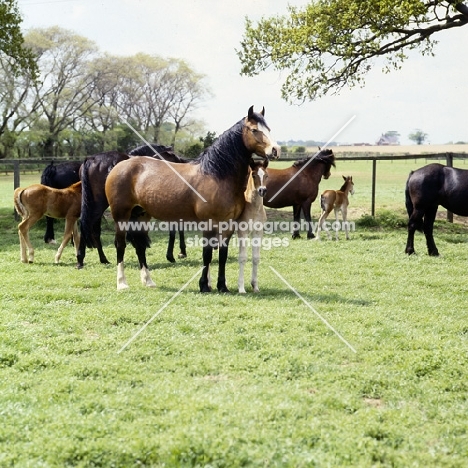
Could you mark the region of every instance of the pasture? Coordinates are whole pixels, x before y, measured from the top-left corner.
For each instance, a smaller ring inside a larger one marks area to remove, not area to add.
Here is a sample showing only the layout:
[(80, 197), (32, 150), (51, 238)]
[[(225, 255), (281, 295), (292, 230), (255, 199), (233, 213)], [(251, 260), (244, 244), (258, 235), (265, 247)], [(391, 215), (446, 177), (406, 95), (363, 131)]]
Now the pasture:
[[(153, 245), (148, 251), (148, 264), (158, 288), (151, 289), (141, 286), (134, 249), (128, 247), (126, 261), (129, 290), (116, 292), (116, 265), (100, 265), (96, 251), (87, 252), (84, 270), (76, 270), (73, 246), (66, 247), (59, 265), (53, 264), (56, 247), (42, 243), (45, 222), (38, 223), (29, 234), (36, 251), (35, 264), (20, 264), (17, 224), (12, 217), (13, 178), (0, 175), (0, 266), (2, 270), (0, 338), (0, 465), (20, 467), (236, 466), (321, 467), (421, 466), (462, 467), (468, 458), (468, 382), (467, 233), (464, 224), (437, 220), (434, 231), (441, 257), (428, 257), (422, 233), (415, 236), (416, 256), (405, 256), (404, 185), (409, 171), (427, 163), (422, 160), (377, 163), (377, 221), (370, 220), (371, 162), (338, 162), (329, 180), (321, 182), (320, 190), (340, 187), (343, 175), (352, 175), (356, 194), (350, 198), (348, 219), (357, 223), (349, 241), (323, 241), (291, 240), (289, 233), (275, 233), (290, 245), (261, 251), (258, 294), (237, 295), (238, 248), (231, 248), (226, 271), (231, 294), (198, 293), (198, 276), (173, 298), (202, 265), (200, 247), (187, 247), (188, 258), (171, 265), (165, 259), (167, 234), (152, 232)], [(274, 268), (355, 350), (348, 348), (274, 272)], [(103, 225), (103, 246), (110, 260), (115, 263), (111, 220)], [(268, 209), (269, 219), (292, 219), (291, 208), (276, 213)], [(121, 348), (159, 311), (159, 315), (120, 353)], [(40, 175), (22, 176), (22, 187), (38, 181)], [(312, 220), (318, 221), (318, 202), (312, 205)], [(276, 168), (290, 163), (272, 163)]]

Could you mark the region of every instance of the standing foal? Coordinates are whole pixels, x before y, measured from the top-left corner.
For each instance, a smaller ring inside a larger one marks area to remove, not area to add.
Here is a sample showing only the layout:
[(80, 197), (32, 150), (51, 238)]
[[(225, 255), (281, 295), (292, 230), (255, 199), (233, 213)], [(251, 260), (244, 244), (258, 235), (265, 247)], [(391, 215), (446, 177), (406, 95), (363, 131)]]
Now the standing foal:
[[(345, 229), (346, 239), (349, 240), (347, 221), (347, 208), (349, 204), (348, 198), (348, 194), (354, 195), (354, 184), (351, 176), (345, 177), (343, 175), (344, 183), (340, 190), (325, 190), (321, 196), (321, 204), (322, 212), (318, 224), (316, 239), (320, 241), (320, 231), (323, 223), (332, 210), (334, 209), (336, 221), (338, 222), (338, 212), (341, 211)], [(331, 239), (330, 231), (326, 229), (327, 237)], [(337, 241), (338, 239), (338, 229), (335, 229), (335, 235)]]
[(249, 174), (247, 188), (245, 192), (245, 207), (241, 215), (237, 221), (238, 229), (239, 255), (238, 259), (239, 263), (238, 289), (239, 293), (246, 293), (244, 285), (244, 269), (247, 259), (247, 249), (250, 231), (249, 227), (252, 227), (252, 237), (251, 241), (252, 249), (252, 271), (251, 284), (255, 293), (259, 292), (258, 283), (258, 267), (260, 260), (260, 250), (262, 242), (263, 232), (263, 226), (267, 218), (263, 203), (263, 198), (267, 191), (265, 184), (267, 176), (266, 169), (268, 165), (268, 160), (264, 161), (251, 162), (251, 173)]
[(21, 215), (22, 219), (18, 226), (21, 254), (21, 261), (24, 263), (33, 263), (34, 259), (34, 249), (29, 238), (29, 231), (34, 224), (45, 215), (54, 218), (65, 219), (65, 230), (63, 240), (59, 248), (55, 257), (55, 263), (59, 262), (63, 250), (73, 235), (76, 250), (78, 249), (79, 241), (79, 236), (77, 226), (77, 221), (80, 216), (81, 210), (81, 182), (78, 182), (65, 189), (56, 189), (40, 184), (35, 184), (25, 188), (17, 188), (14, 193), (14, 204), (17, 212)]

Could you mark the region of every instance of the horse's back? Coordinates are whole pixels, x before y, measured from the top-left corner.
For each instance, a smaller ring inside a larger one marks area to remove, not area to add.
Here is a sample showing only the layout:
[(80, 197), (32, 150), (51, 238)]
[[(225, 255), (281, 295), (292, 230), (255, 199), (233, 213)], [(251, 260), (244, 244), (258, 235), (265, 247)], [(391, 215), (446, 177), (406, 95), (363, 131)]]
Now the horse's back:
[(410, 197), (413, 205), (425, 206), (430, 205), (440, 205), (458, 215), (463, 216), (468, 216), (468, 170), (449, 167), (437, 163), (433, 163), (413, 171), (410, 175), (407, 182), (407, 193)]

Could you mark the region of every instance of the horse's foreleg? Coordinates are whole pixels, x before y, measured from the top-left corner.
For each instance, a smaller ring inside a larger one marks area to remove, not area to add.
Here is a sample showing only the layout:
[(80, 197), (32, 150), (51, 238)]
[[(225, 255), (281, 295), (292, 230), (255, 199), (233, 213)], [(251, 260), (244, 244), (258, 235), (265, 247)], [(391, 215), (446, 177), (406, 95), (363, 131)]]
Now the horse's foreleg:
[(78, 256), (78, 253), (79, 245), (81, 241), (80, 235), (78, 227), (78, 221), (77, 219), (73, 225), (73, 239), (75, 248), (76, 256)]
[[(323, 222), (325, 221), (328, 214), (326, 211), (322, 210), (322, 212), (318, 221), (317, 226), (316, 236), (316, 240), (320, 241), (320, 232), (322, 228)], [(328, 231), (327, 234), (328, 236)]]
[(297, 228), (296, 230), (295, 228), (292, 234), (292, 239), (297, 239), (301, 237), (300, 234), (300, 230), (298, 226), (300, 226), (300, 220), (301, 206), (299, 205), (293, 205), (293, 219), (294, 223)]
[(343, 225), (345, 232), (346, 239), (348, 240), (350, 239), (349, 234), (347, 219), (347, 207), (342, 207), (342, 213)]
[(232, 235), (232, 231), (219, 236), (219, 264), (218, 275), (217, 288), (219, 292), (227, 293), (230, 292), (227, 286), (226, 278), (225, 274), (226, 264), (228, 256), (228, 248), (230, 239)]
[(46, 231), (44, 237), (44, 242), (50, 244), (56, 244), (55, 238), (54, 235), (54, 218), (52, 218), (48, 216), (46, 216)]
[(186, 252), (185, 235), (183, 230), (179, 230), (179, 236), (180, 252), (178, 256), (178, 258), (186, 258), (187, 256)]
[(238, 292), (242, 294), (246, 293), (244, 282), (244, 273), (245, 265), (247, 261), (247, 251), (248, 231), (238, 229), (238, 234), (239, 252), (238, 261), (239, 265), (238, 288)]
[(302, 205), (302, 208), (304, 213), (304, 217), (308, 225), (308, 230), (307, 237), (308, 239), (312, 239), (315, 237), (313, 233), (312, 225), (311, 212), (311, 203), (306, 202), (306, 203)]
[(335, 208), (334, 210), (335, 214), (335, 225), (334, 229), (335, 233), (335, 238), (337, 242), (339, 239), (338, 235), (339, 225), (339, 218), (338, 214), (340, 210), (339, 208)]
[(58, 264), (59, 262), (64, 249), (70, 240), (74, 231), (74, 227), (76, 220), (74, 219), (68, 219), (68, 217), (65, 221), (65, 227), (64, 236), (62, 242), (59, 247), (55, 256), (55, 263)]
[(203, 246), (203, 254), (202, 252), (204, 269), (200, 278), (199, 283), (200, 292), (204, 293), (207, 292), (211, 292), (210, 275), (210, 266), (212, 259), (213, 249), (212, 245), (213, 233), (203, 233), (203, 237), (206, 241)]
[(138, 258), (140, 270), (140, 277), (142, 284), (148, 287), (155, 287), (156, 285), (151, 278), (149, 270), (147, 264), (146, 254), (146, 250), (150, 244), (150, 240), (147, 231), (141, 231), (137, 233), (132, 233), (131, 240), (132, 244), (134, 247)]
[(434, 240), (433, 235), (433, 227), (437, 212), (437, 206), (434, 207), (431, 207), (426, 210), (424, 216), (424, 222), (423, 226), (429, 256), (440, 256)]
[(263, 234), (263, 230), (255, 230), (252, 235), (252, 268), (251, 285), (253, 289), (254, 293), (260, 292), (258, 285), (258, 268), (260, 261), (260, 253), (262, 242)]
[(167, 249), (166, 254), (166, 258), (169, 262), (174, 263), (175, 263), (175, 259), (173, 253), (175, 241), (175, 234), (176, 236), (175, 230), (170, 229), (169, 233), (169, 237)]
[(130, 286), (128, 286), (124, 270), (124, 257), (126, 246), (126, 240), (125, 242), (126, 235), (125, 231), (120, 230), (117, 226), (117, 230), (115, 236), (115, 242), (117, 261), (117, 290), (127, 289)]

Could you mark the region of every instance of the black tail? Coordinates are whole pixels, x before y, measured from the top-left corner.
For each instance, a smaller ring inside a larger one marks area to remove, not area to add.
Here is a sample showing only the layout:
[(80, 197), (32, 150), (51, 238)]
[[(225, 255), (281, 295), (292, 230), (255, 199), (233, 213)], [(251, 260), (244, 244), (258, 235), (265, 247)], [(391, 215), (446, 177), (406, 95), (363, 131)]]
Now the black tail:
[(411, 171), (409, 175), (406, 183), (405, 192), (405, 202), (406, 208), (408, 215), (408, 217), (411, 217), (414, 208), (409, 192), (409, 182), (414, 171)]
[[(415, 171), (411, 171), (407, 180), (405, 190), (405, 203), (407, 212), (410, 219), (413, 213), (414, 207), (414, 205), (409, 192), (409, 185), (411, 177)], [(415, 229), (422, 232), (423, 230), (423, 224), (422, 220), (418, 222), (417, 222), (415, 226)]]
[(92, 190), (89, 178), (89, 168), (93, 161), (89, 158), (87, 158), (82, 165), (81, 171), (82, 193), (80, 228), (82, 238), (88, 248), (92, 248), (97, 247), (97, 243), (93, 233), (93, 210), (94, 206)]
[(54, 166), (54, 162), (52, 161), (44, 170), (41, 175), (41, 179), (40, 183), (47, 186), (54, 187), (54, 182), (56, 174), (56, 166)]

